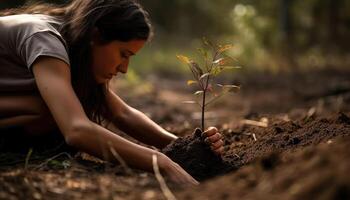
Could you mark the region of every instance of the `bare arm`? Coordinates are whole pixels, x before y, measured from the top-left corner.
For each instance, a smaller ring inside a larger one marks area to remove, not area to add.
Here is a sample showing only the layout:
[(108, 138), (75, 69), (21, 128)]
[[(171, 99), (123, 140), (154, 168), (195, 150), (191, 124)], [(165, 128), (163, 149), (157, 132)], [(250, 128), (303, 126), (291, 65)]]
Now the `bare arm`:
[(130, 142), (113, 133), (88, 119), (71, 85), (69, 66), (59, 59), (44, 56), (37, 59), (33, 66), (33, 71), (39, 91), (54, 118), (66, 141), (70, 145), (80, 150), (104, 159), (112, 161), (116, 161), (110, 150), (112, 148), (131, 166), (137, 168), (152, 171), (152, 155), (156, 154), (159, 159), (159, 168), (174, 180), (179, 182), (195, 184), (197, 182), (180, 167), (163, 154), (154, 150)]
[(174, 140), (178, 137), (170, 133), (161, 127), (149, 118), (143, 113), (138, 110), (133, 108), (129, 106), (120, 98), (113, 92), (110, 89), (107, 98), (108, 103), (114, 117), (114, 121), (113, 122), (116, 126), (129, 135), (147, 144), (152, 145), (158, 148), (162, 148), (169, 144), (169, 143)]
[(104, 159), (113, 161), (115, 159), (108, 148), (113, 148), (132, 166), (142, 169), (151, 170), (151, 160), (152, 154), (158, 154), (155, 151), (130, 142), (116, 135), (88, 119), (70, 83), (70, 76), (69, 67), (63, 62), (57, 59), (46, 57), (42, 57), (37, 60), (33, 67), (33, 71), (40, 93), (50, 110), (58, 126), (66, 139), (67, 143), (81, 150)]

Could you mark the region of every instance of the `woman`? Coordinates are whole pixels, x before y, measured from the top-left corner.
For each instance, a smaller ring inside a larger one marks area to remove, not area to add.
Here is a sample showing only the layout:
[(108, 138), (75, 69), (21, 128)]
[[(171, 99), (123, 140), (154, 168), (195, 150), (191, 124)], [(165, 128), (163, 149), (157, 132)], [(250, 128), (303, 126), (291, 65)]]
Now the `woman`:
[[(122, 138), (102, 126), (103, 121), (111, 122), (126, 133), (147, 144), (162, 148), (178, 137), (166, 131), (139, 111), (129, 106), (108, 88), (108, 81), (119, 73), (127, 73), (129, 59), (138, 52), (150, 38), (152, 34), (152, 30), (147, 12), (138, 4), (131, 0), (76, 0), (63, 7), (55, 7), (48, 5), (39, 5), (3, 12), (0, 18), (0, 127), (22, 127), (26, 134), (49, 133), (57, 127), (64, 137), (67, 144), (88, 153), (109, 161), (116, 161), (110, 150), (114, 149), (132, 167), (152, 171), (152, 155), (157, 155), (159, 166), (162, 172), (176, 182), (197, 184), (198, 183), (177, 164), (160, 152), (136, 144)], [(223, 150), (223, 144), (220, 134), (216, 128), (210, 127), (204, 134), (215, 153), (221, 154)]]

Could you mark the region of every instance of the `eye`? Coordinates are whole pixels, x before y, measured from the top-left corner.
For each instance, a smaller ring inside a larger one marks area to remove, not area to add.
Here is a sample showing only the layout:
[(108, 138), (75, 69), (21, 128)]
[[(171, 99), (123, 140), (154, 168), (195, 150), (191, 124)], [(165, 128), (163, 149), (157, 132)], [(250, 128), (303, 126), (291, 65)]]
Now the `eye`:
[(120, 54), (122, 58), (128, 59), (129, 57), (125, 52), (121, 52), (121, 54)]

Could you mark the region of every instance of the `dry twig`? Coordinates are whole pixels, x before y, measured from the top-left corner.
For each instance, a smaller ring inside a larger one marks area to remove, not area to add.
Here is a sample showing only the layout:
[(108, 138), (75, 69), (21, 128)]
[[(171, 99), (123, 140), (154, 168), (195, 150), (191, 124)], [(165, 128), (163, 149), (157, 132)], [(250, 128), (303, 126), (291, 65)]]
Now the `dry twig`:
[(171, 191), (166, 184), (166, 183), (163, 177), (160, 173), (158, 164), (157, 159), (157, 157), (154, 153), (152, 156), (152, 160), (153, 168), (156, 178), (160, 185), (160, 187), (166, 199), (171, 200), (176, 200), (176, 198), (172, 192)]
[(264, 121), (256, 121), (248, 119), (245, 119), (241, 121), (242, 123), (247, 125), (258, 126), (266, 128), (268, 125), (268, 123)]
[(30, 148), (25, 159), (25, 164), (24, 169), (27, 170), (28, 168), (29, 160), (33, 151), (33, 150), (34, 149)]

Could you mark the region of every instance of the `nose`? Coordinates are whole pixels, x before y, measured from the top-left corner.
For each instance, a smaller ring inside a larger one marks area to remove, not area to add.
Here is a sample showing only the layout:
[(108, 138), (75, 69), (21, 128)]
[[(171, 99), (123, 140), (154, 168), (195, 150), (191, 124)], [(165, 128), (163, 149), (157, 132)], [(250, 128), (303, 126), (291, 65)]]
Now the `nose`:
[(127, 73), (129, 62), (129, 60), (125, 60), (125, 61), (121, 63), (118, 67), (118, 71), (122, 73)]

